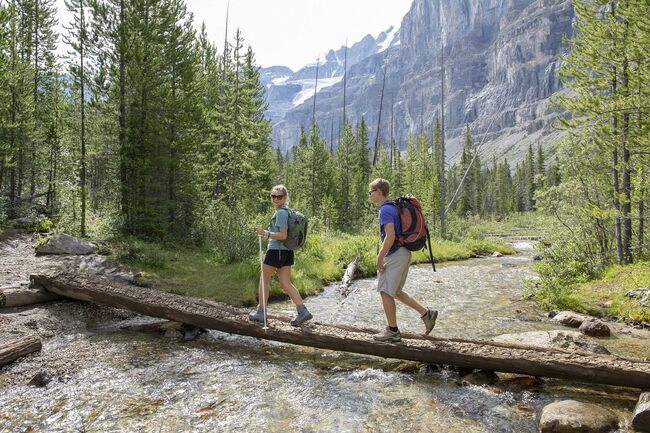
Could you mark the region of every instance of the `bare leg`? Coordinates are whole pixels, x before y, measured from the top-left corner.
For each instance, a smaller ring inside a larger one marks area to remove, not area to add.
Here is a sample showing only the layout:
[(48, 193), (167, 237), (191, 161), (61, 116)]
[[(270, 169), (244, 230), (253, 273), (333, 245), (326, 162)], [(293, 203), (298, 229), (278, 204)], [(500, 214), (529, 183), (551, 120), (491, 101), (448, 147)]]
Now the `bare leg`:
[(394, 297), (401, 302), (410, 307), (416, 310), (422, 317), (428, 310), (408, 294), (402, 291)]
[(383, 292), (380, 292), (383, 306), (386, 317), (387, 318), (388, 326), (393, 327), (397, 327), (396, 310), (396, 306), (395, 301), (393, 297)]
[(259, 299), (258, 307), (268, 306), (269, 291), (270, 285), (270, 281), (272, 276), (277, 270), (277, 268), (264, 264), (263, 269), (262, 277), (260, 283), (258, 287), (258, 301)]
[(278, 270), (278, 277), (281, 288), (285, 291), (296, 306), (300, 306), (304, 304), (300, 294), (291, 281), (291, 266), (284, 266)]

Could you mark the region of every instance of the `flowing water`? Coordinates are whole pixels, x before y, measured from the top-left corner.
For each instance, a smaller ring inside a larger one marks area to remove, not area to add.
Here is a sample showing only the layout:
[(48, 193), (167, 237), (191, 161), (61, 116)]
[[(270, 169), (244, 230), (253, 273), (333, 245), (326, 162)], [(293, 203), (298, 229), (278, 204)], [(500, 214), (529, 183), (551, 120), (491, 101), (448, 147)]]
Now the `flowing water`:
[[(625, 432), (639, 392), (634, 390), (548, 379), (534, 385), (506, 374), (496, 386), (461, 385), (454, 369), (439, 369), (420, 364), (288, 345), (213, 331), (194, 342), (180, 343), (153, 335), (120, 330), (120, 322), (72, 335), (58, 336), (46, 342), (43, 352), (51, 359), (58, 357), (69, 360), (68, 375), (56, 377), (43, 389), (27, 386), (5, 387), (0, 396), (0, 431), (104, 432), (378, 432), (537, 432), (536, 416), (545, 404), (564, 398), (595, 402), (618, 412)], [(528, 242), (515, 245), (522, 253), (511, 257), (477, 259), (439, 265), (435, 275), (428, 265), (412, 267), (405, 290), (421, 302), (441, 311), (433, 335), (449, 337), (485, 338), (505, 333), (555, 329), (542, 312), (519, 300), (525, 278), (536, 278), (530, 266), (533, 250)], [(382, 327), (385, 322), (374, 278), (356, 281), (348, 298), (342, 298), (333, 285), (319, 295), (306, 300), (317, 320)], [(625, 335), (601, 341), (615, 354), (650, 357), (649, 341), (640, 342)], [(415, 312), (399, 304), (397, 317), (402, 330), (421, 332), (422, 325)], [(289, 302), (270, 305), (270, 312), (292, 314), (293, 308)]]

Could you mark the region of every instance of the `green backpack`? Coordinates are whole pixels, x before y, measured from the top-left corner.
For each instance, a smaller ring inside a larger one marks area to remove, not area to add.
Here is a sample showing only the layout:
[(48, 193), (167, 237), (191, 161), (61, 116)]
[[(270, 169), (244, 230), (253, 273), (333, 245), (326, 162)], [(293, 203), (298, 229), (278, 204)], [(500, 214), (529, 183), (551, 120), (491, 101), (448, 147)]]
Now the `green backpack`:
[[(288, 230), (287, 238), (282, 242), (285, 247), (291, 250), (296, 250), (302, 247), (306, 240), (308, 228), (308, 218), (303, 214), (295, 209), (281, 208), (288, 212)], [(274, 226), (276, 221), (271, 221)]]

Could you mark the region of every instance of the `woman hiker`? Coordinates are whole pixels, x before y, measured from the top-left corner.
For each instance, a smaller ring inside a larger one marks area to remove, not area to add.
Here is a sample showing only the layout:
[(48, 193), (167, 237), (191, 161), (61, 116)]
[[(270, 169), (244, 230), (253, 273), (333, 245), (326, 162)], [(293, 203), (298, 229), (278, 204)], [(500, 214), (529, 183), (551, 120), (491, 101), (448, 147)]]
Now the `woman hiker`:
[(401, 247), (396, 241), (396, 234), (401, 233), (400, 215), (397, 206), (392, 205), (388, 197), (390, 186), (389, 182), (384, 179), (378, 178), (369, 184), (369, 196), (374, 205), (379, 207), (380, 240), (382, 245), (376, 259), (376, 265), (378, 273), (378, 283), (377, 290), (380, 294), (388, 325), (384, 331), (374, 336), (374, 340), (381, 341), (397, 342), (401, 340), (401, 335), (397, 325), (395, 298), (418, 312), (425, 326), (425, 334), (429, 334), (434, 328), (438, 312), (423, 306), (402, 290), (405, 284), (409, 269), (411, 257), (411, 253), (408, 249)]
[(262, 276), (258, 290), (258, 298), (259, 302), (257, 310), (249, 314), (250, 320), (264, 323), (264, 306), (268, 305), (270, 281), (273, 274), (277, 272), (280, 285), (283, 290), (290, 298), (297, 308), (297, 314), (289, 323), (293, 326), (297, 326), (313, 317), (304, 304), (300, 294), (291, 281), (291, 267), (294, 263), (294, 251), (284, 246), (283, 242), (287, 237), (289, 211), (287, 206), (289, 198), (287, 188), (283, 185), (278, 185), (273, 187), (270, 195), (275, 211), (268, 230), (261, 227), (255, 229), (257, 234), (269, 240), (262, 268)]

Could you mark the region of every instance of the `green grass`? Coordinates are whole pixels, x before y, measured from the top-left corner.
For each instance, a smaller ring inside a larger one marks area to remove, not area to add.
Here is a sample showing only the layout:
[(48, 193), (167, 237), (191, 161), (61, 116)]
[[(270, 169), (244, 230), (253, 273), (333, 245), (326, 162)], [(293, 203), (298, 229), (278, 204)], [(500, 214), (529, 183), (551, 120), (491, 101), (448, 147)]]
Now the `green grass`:
[(644, 261), (628, 265), (614, 265), (608, 268), (599, 279), (580, 284), (572, 295), (584, 312), (596, 315), (602, 315), (633, 322), (650, 322), (650, 308), (641, 306), (638, 299), (625, 297), (626, 291), (650, 287), (650, 262)]
[(451, 232), (460, 233), (459, 237), (491, 235), (532, 236), (539, 236), (544, 237), (546, 233), (550, 231), (557, 222), (554, 217), (538, 212), (523, 212), (509, 215), (499, 220), (495, 219), (468, 218), (452, 220), (449, 224)]
[[(234, 305), (247, 306), (254, 305), (259, 277), (259, 259), (257, 255), (233, 264), (219, 263), (217, 254), (194, 248), (175, 245), (154, 243), (131, 238), (109, 240), (107, 249), (111, 252), (112, 259), (141, 273), (137, 279), (138, 284), (157, 288), (168, 292), (210, 299)], [(348, 264), (359, 254), (360, 259), (355, 278), (368, 277), (376, 275), (375, 264), (376, 251), (379, 244), (376, 234), (372, 233), (361, 235), (322, 232), (310, 235), (304, 248), (296, 253), (296, 264), (293, 269), (292, 281), (304, 297), (320, 292), (325, 284), (340, 280)], [(460, 243), (433, 239), (432, 245), (433, 253), (437, 261), (461, 260), (498, 251), (508, 255), (516, 252), (511, 247), (494, 241), (470, 239)], [(271, 299), (285, 299), (285, 295), (274, 277), (271, 286)], [(429, 261), (428, 251), (420, 251), (413, 254), (413, 262), (422, 263)], [(255, 237), (250, 242), (258, 242)]]

